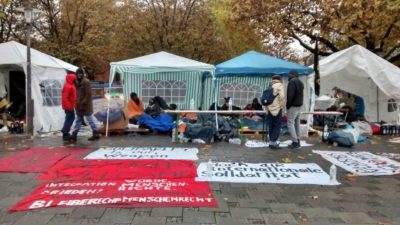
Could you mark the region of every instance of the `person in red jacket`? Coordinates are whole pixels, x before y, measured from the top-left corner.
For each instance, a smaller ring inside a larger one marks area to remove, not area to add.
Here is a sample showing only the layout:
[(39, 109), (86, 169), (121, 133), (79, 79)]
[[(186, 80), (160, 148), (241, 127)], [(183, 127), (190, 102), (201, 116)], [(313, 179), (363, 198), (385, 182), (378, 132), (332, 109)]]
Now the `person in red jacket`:
[(70, 73), (66, 75), (66, 81), (63, 87), (62, 92), (62, 108), (64, 109), (65, 113), (65, 119), (64, 124), (62, 129), (63, 139), (65, 141), (69, 141), (70, 139), (70, 132), (69, 134), (72, 125), (75, 119), (75, 110), (74, 112), (77, 97), (76, 88), (74, 83), (75, 79), (75, 74)]

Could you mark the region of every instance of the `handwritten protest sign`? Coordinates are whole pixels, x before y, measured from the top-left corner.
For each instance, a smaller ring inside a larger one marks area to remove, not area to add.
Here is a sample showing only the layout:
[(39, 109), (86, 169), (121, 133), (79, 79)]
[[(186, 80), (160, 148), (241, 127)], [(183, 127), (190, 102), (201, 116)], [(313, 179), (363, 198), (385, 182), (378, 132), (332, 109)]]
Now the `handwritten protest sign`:
[(81, 180), (105, 180), (128, 179), (132, 179), (147, 178), (151, 179), (166, 178), (171, 178), (175, 179), (180, 178), (192, 178), (196, 177), (196, 167), (193, 161), (181, 160), (87, 160), (81, 159), (79, 160), (68, 160), (62, 161), (52, 167), (45, 173), (38, 176), (37, 179), (46, 180), (76, 181)]
[(5, 156), (0, 159), (0, 172), (9, 172), (32, 173), (38, 173), (47, 171), (50, 167), (59, 161), (67, 157), (71, 156), (76, 156), (82, 154), (88, 150), (86, 149), (74, 149), (72, 150), (68, 148), (31, 148), (26, 150), (13, 153)]
[(293, 184), (306, 184), (329, 185), (337, 185), (337, 182), (331, 183), (329, 175), (324, 172), (318, 165), (313, 163), (303, 164), (294, 163), (292, 164), (266, 163), (260, 163), (256, 164), (252, 163), (216, 162), (209, 165), (206, 163), (200, 163), (197, 169), (198, 176), (197, 180), (221, 182), (244, 183), (270, 183)]
[(196, 160), (199, 158), (197, 157), (198, 149), (196, 148), (184, 148), (162, 147), (112, 147), (108, 148), (101, 148), (91, 153), (84, 158), (87, 159), (165, 159), (188, 160)]
[(350, 172), (357, 174), (361, 176), (366, 176), (373, 175), (371, 176), (385, 175), (389, 175), (400, 174), (400, 163), (390, 159), (367, 152), (358, 152), (336, 151), (323, 151), (315, 150), (312, 152), (319, 154), (324, 158), (334, 164)]
[(217, 207), (216, 202), (211, 193), (208, 183), (204, 182), (196, 182), (192, 179), (181, 179), (177, 180), (171, 179), (132, 179), (108, 181), (83, 181), (50, 183), (43, 183), (35, 190), (10, 209), (9, 212), (50, 207), (66, 207), (89, 206), (97, 206), (101, 205), (109, 207), (185, 207)]

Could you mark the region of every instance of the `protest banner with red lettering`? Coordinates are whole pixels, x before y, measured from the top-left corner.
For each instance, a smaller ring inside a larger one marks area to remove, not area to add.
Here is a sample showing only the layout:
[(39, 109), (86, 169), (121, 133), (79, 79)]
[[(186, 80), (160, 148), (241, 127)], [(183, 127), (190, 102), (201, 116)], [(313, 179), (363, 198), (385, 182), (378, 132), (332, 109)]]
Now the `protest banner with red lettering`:
[(51, 207), (99, 206), (116, 207), (143, 207), (147, 208), (154, 207), (217, 207), (217, 204), (211, 193), (210, 188), (207, 182), (196, 182), (192, 179), (132, 179), (108, 181), (83, 181), (43, 183), (35, 190), (11, 208), (9, 212)]
[(0, 172), (8, 172), (31, 173), (38, 173), (47, 171), (50, 167), (59, 161), (69, 156), (75, 156), (80, 155), (87, 151), (87, 149), (81, 149), (59, 148), (30, 148), (30, 149), (23, 151), (13, 153), (6, 156), (0, 159)]
[(52, 167), (45, 173), (38, 176), (37, 179), (44, 180), (74, 181), (85, 180), (107, 180), (130, 179), (141, 179), (146, 178), (150, 179), (169, 178), (175, 179), (180, 178), (193, 178), (197, 176), (196, 167), (193, 161), (181, 160), (92, 160), (78, 159), (76, 160), (63, 160)]

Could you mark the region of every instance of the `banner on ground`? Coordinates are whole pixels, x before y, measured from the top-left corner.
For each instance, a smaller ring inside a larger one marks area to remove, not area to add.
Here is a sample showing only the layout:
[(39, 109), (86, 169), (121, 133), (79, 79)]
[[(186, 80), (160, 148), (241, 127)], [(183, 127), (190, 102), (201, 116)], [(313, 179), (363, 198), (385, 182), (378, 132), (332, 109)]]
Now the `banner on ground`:
[(400, 163), (390, 159), (367, 152), (358, 152), (336, 151), (325, 151), (315, 150), (312, 152), (319, 154), (324, 158), (334, 164), (350, 172), (357, 174), (361, 176), (367, 176), (372, 175), (372, 176), (400, 174)]
[(290, 164), (270, 163), (247, 163), (225, 162), (215, 162), (211, 163), (200, 163), (197, 169), (198, 176), (197, 180), (206, 181), (241, 183), (269, 183), (292, 184), (306, 184), (329, 185), (337, 185), (337, 182), (330, 182), (330, 176), (323, 171), (317, 164), (312, 163), (304, 164), (294, 163)]
[(10, 209), (9, 212), (51, 207), (103, 206), (112, 207), (143, 207), (147, 208), (156, 207), (217, 207), (217, 204), (211, 193), (210, 188), (207, 182), (196, 182), (192, 179), (181, 179), (177, 180), (171, 179), (133, 179), (110, 181), (97, 181), (93, 182), (89, 181), (65, 182), (55, 183), (43, 183), (35, 190)]
[(190, 160), (196, 160), (199, 158), (197, 157), (198, 149), (196, 148), (185, 148), (163, 147), (111, 147), (107, 148), (101, 148), (91, 153), (84, 158), (87, 159), (161, 159)]
[(87, 149), (81, 149), (59, 148), (30, 148), (23, 151), (11, 153), (0, 159), (0, 172), (9, 172), (32, 173), (39, 173), (47, 171), (51, 166), (63, 159), (71, 155), (71, 157), (80, 155), (87, 151)]
[(173, 179), (182, 178), (196, 178), (196, 166), (193, 161), (183, 160), (87, 160), (81, 159), (79, 160), (64, 160), (51, 167), (47, 172), (37, 176), (37, 179), (46, 180), (72, 181), (85, 180), (106, 180), (129, 179), (133, 179), (146, 178), (150, 179), (169, 178)]

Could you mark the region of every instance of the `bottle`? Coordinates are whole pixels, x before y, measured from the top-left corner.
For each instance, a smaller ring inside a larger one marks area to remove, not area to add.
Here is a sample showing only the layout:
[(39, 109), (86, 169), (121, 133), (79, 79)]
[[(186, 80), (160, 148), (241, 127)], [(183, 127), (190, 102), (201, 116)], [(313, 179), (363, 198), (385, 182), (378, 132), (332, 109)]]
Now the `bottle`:
[(330, 183), (332, 184), (337, 183), (336, 177), (337, 171), (337, 169), (335, 165), (333, 163), (330, 168)]
[(176, 128), (173, 128), (172, 131), (172, 142), (176, 142)]
[(207, 163), (207, 177), (211, 179), (212, 175), (213, 167), (212, 161), (210, 158), (209, 161)]
[(190, 101), (190, 110), (195, 110), (195, 103), (193, 97)]
[(328, 127), (329, 126), (325, 125), (323, 131), (323, 141), (327, 141), (329, 133), (328, 132)]
[(230, 98), (228, 103), (229, 111), (232, 111), (233, 101), (232, 103), (232, 98)]

